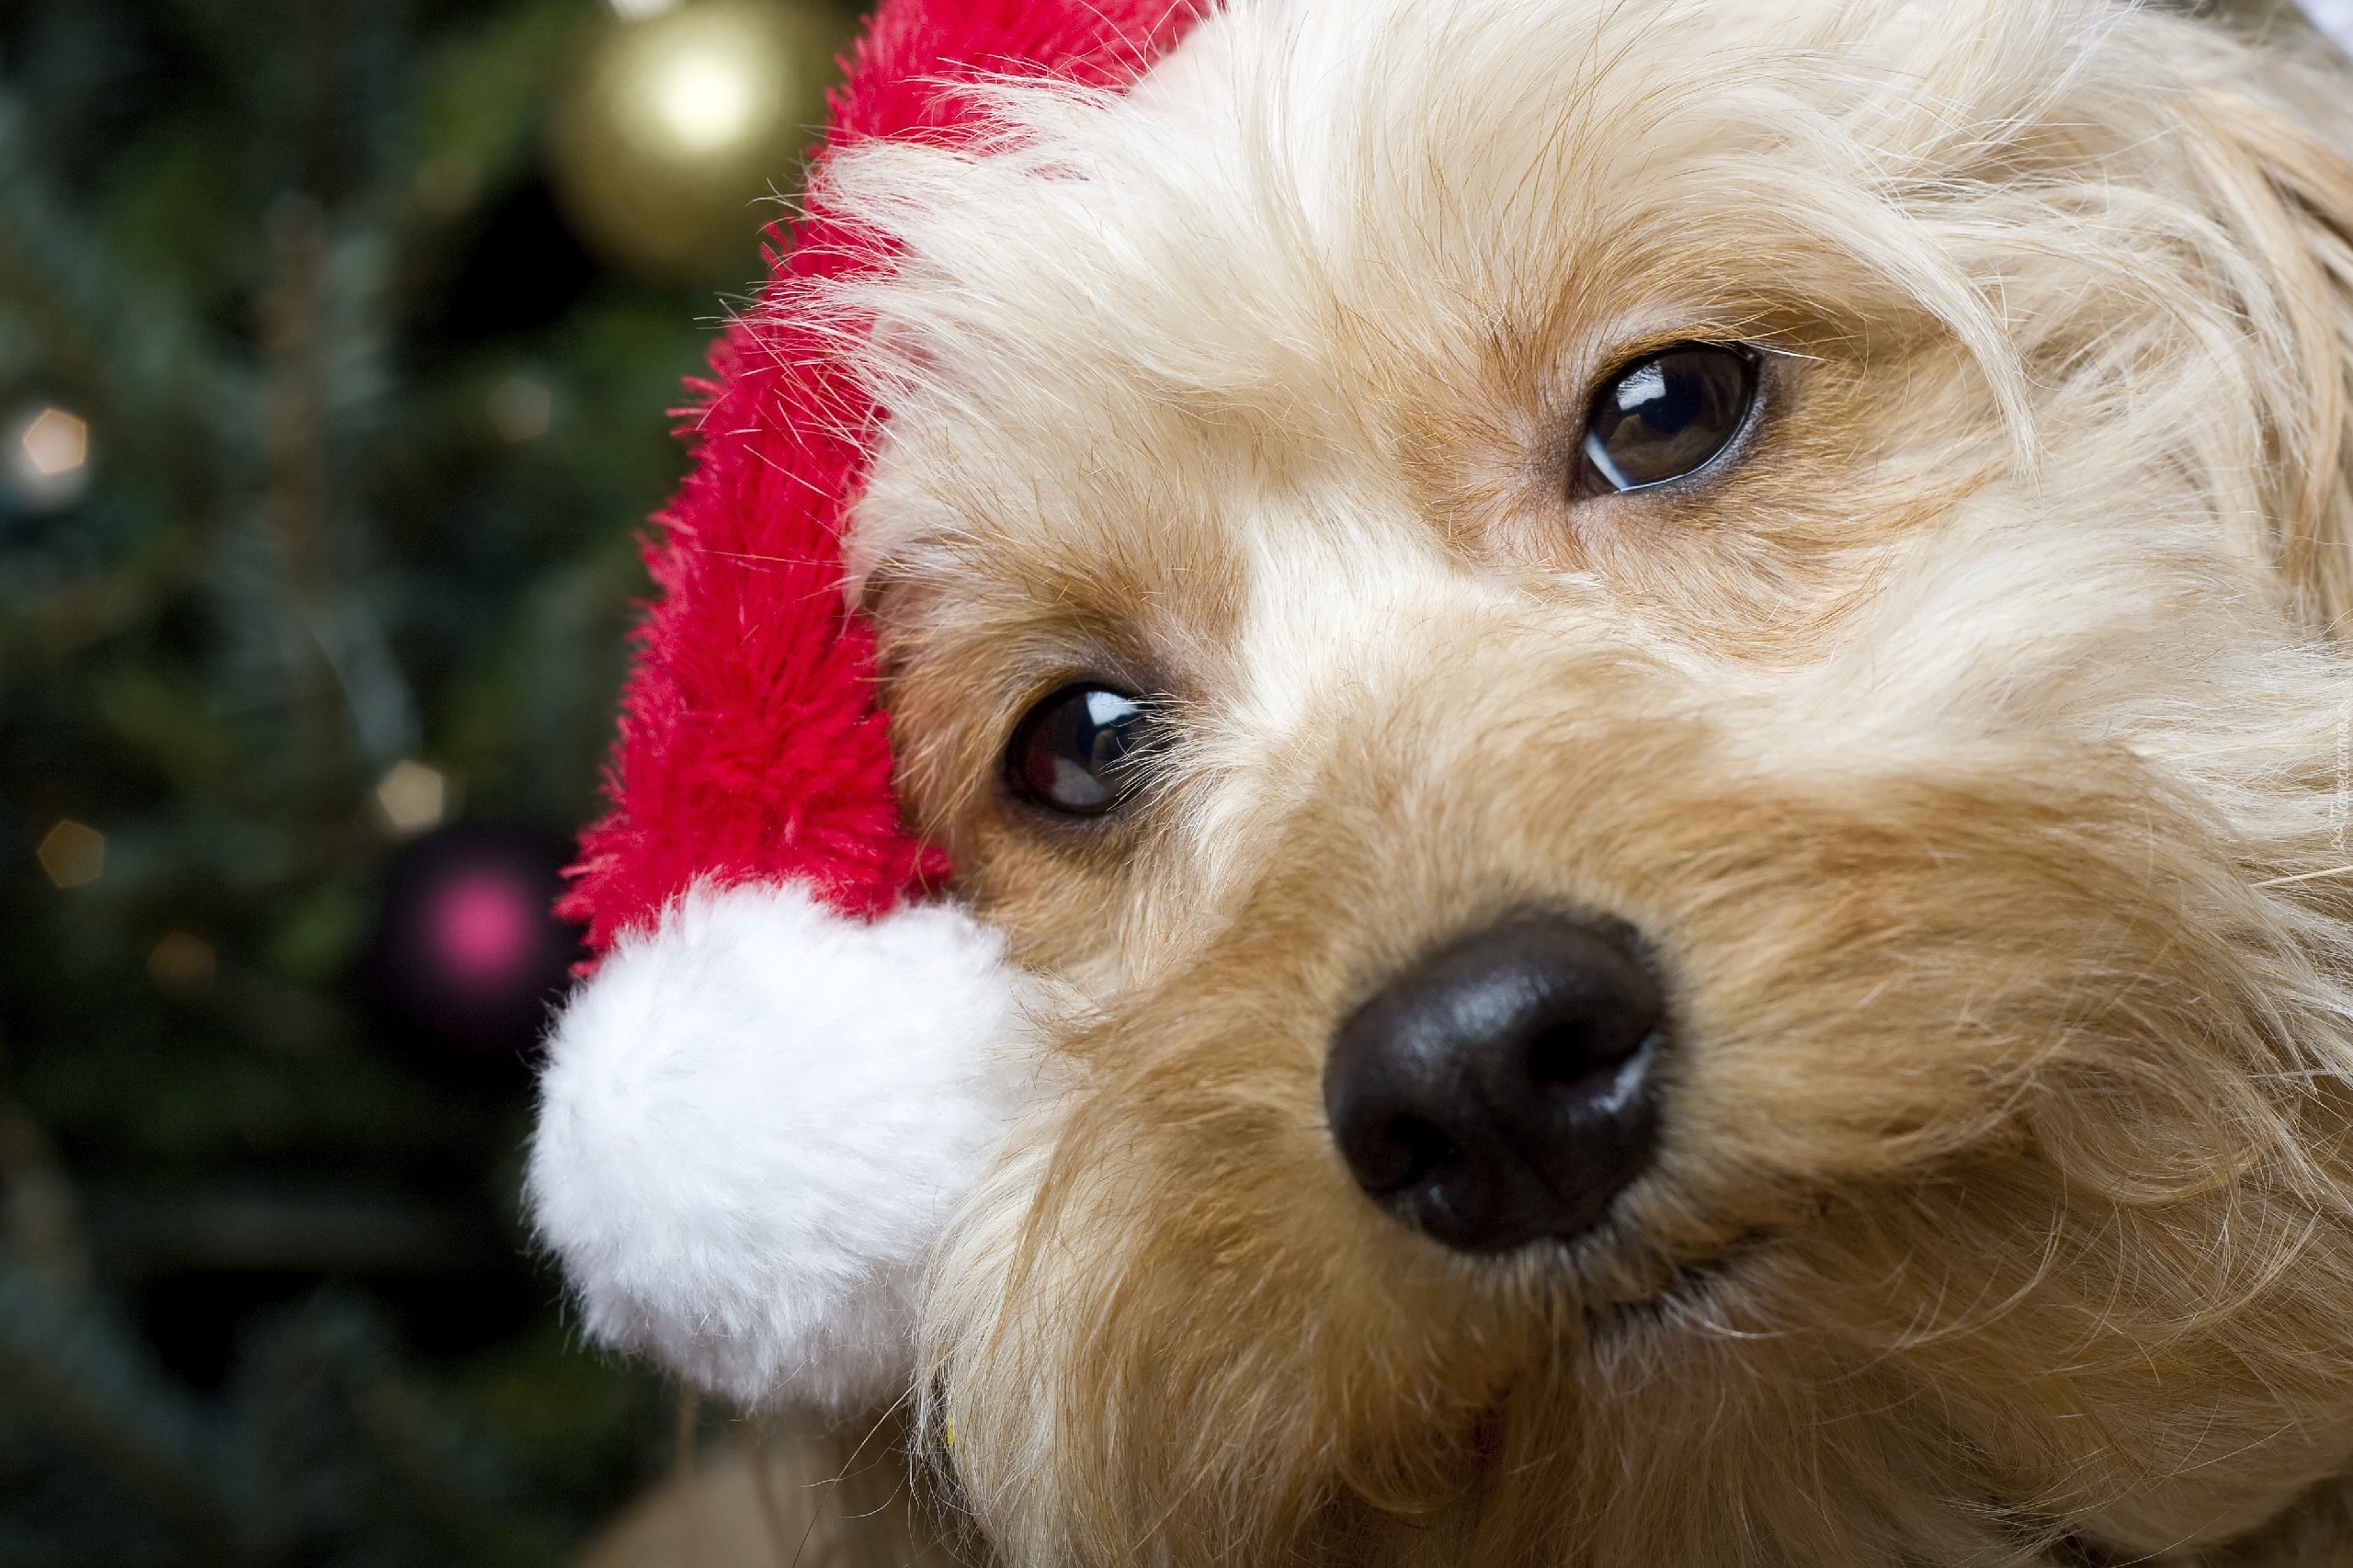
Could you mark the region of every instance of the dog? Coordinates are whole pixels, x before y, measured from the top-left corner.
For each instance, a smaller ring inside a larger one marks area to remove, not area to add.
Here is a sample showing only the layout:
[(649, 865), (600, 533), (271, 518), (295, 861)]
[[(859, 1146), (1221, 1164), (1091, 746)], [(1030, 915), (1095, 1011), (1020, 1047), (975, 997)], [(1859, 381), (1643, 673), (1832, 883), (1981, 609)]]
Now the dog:
[(1024, 1568), (1111, 1564), (2315, 1564), (2353, 1562), (2353, 91), (2318, 51), (2108, 0), (1226, 0), (1127, 92), (1006, 82), (979, 142), (875, 141), (831, 158), (815, 194), (890, 240), (892, 265), (770, 305), (836, 323), (885, 418), (847, 540), (851, 599), (871, 624), (904, 810), (1032, 985), (1041, 1084), (929, 1258), (907, 1415), (917, 1457), (971, 1555)]

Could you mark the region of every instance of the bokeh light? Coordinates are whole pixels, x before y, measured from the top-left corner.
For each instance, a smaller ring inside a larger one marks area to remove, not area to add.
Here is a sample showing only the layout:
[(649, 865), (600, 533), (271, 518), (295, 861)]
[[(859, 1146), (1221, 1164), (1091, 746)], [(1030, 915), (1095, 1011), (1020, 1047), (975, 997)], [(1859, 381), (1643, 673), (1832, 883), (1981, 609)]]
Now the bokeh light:
[(39, 844), (35, 854), (44, 872), (52, 884), (61, 890), (82, 886), (99, 881), (105, 873), (107, 845), (102, 833), (70, 818), (56, 823)]
[(168, 995), (184, 998), (200, 995), (211, 988), (217, 974), (217, 955), (210, 944), (186, 932), (173, 931), (159, 939), (148, 954), (147, 966), (152, 980)]
[(374, 799), (378, 812), (387, 827), (398, 836), (426, 832), (440, 824), (448, 813), (450, 791), (448, 779), (440, 771), (414, 760), (403, 760), (388, 769), (376, 785)]
[(82, 417), (55, 404), (39, 404), (22, 414), (11, 426), (5, 443), (6, 470), (11, 491), (20, 504), (39, 511), (59, 507), (77, 500), (87, 487), (90, 452), (89, 426)]
[(514, 445), (530, 441), (547, 434), (553, 423), (553, 397), (551, 390), (541, 381), (519, 373), (503, 377), (485, 399), (485, 411), (494, 428), (503, 440)]

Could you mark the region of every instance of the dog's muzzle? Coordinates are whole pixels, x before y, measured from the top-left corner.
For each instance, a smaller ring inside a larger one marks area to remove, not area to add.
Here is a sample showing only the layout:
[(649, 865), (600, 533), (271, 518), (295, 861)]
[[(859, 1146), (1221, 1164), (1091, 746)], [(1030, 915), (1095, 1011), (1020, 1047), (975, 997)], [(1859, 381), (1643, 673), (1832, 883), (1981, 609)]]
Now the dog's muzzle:
[(1663, 995), (1628, 932), (1563, 916), (1528, 914), (1453, 941), (1399, 975), (1340, 1026), (1325, 1065), (1323, 1094), (1334, 1135), (1358, 1185), (1388, 1211), (1449, 1246), (1466, 1251), (1500, 1251), (1540, 1237), (1573, 1238), (1595, 1226), (1614, 1196), (1651, 1164), (1658, 1142), (1654, 1084), (1665, 1039)]

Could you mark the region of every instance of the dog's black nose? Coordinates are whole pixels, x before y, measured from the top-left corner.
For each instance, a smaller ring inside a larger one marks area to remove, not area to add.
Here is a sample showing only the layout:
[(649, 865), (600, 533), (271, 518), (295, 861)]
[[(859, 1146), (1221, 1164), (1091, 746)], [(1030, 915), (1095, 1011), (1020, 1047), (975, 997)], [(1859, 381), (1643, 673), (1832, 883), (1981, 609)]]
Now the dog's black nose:
[(1593, 1226), (1610, 1199), (1652, 1161), (1658, 1133), (1653, 1083), (1663, 1046), (1664, 1006), (1659, 987), (1630, 945), (1591, 924), (1552, 915), (1522, 915), (1453, 942), (1403, 973), (1341, 1025), (1324, 1067), (1324, 1096), (1335, 1137), (1360, 1187), (1392, 1213), (1449, 1246), (1471, 1251), (1502, 1250), (1540, 1236), (1573, 1237)]

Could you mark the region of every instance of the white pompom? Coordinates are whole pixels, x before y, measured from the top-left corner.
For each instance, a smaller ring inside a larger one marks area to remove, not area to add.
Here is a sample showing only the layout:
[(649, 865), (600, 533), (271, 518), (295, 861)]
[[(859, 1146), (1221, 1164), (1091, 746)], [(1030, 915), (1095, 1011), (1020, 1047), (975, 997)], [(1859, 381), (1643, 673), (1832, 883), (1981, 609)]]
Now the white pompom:
[(526, 1187), (537, 1233), (564, 1264), (590, 1335), (610, 1346), (648, 1354), (692, 1381), (749, 1408), (795, 1403), (847, 1411), (889, 1402), (907, 1386), (921, 1275), (952, 1208), (982, 1174), (1015, 1113), (1031, 1071), (1016, 980), (998, 935), (949, 904), (914, 905), (870, 923), (830, 911), (799, 886), (764, 884), (689, 893), (651, 936), (622, 939), (565, 1008), (551, 1036)]

